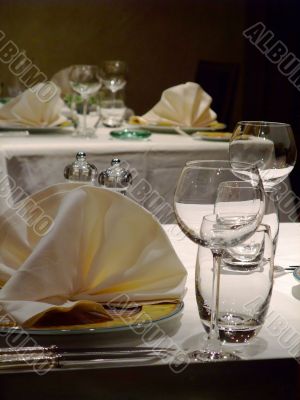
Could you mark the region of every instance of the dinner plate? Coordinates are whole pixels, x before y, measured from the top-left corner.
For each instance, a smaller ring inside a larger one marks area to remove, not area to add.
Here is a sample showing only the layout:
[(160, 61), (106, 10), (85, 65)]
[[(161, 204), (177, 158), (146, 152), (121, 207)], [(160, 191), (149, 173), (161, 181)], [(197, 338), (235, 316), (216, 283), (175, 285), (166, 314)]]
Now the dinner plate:
[(126, 125), (130, 128), (135, 129), (144, 129), (157, 133), (177, 133), (175, 129), (179, 127), (179, 128), (187, 133), (193, 133), (199, 131), (204, 131), (211, 132), (224, 129), (226, 128), (226, 125), (222, 123), (217, 122), (210, 125), (211, 126), (193, 128), (195, 127), (179, 126), (164, 125), (138, 124), (130, 124)]
[(13, 131), (15, 132), (20, 131), (27, 131), (32, 134), (42, 134), (65, 133), (65, 134), (74, 132), (74, 128), (73, 125), (62, 126), (52, 127), (42, 127), (22, 126), (11, 126), (9, 127), (0, 125), (0, 131), (8, 131), (6, 132)]
[(192, 136), (194, 139), (199, 140), (216, 141), (229, 142), (232, 136), (232, 133), (228, 132), (202, 132), (198, 131), (198, 132), (193, 133)]
[(140, 306), (136, 312), (126, 314), (113, 311), (109, 313), (113, 319), (112, 321), (98, 322), (90, 324), (71, 325), (63, 326), (54, 326), (26, 328), (3, 325), (3, 320), (1, 320), (0, 330), (0, 334), (6, 332), (19, 334), (25, 331), (31, 335), (68, 335), (81, 334), (104, 333), (108, 333), (141, 329), (146, 326), (168, 320), (176, 316), (183, 308), (183, 302), (177, 303), (165, 303)]

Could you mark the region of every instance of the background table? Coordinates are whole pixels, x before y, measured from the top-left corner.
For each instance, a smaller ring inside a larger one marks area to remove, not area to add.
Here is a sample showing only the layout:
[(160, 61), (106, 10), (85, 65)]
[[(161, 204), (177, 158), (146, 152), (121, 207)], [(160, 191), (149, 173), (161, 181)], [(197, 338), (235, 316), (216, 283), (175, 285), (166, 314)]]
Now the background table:
[(95, 164), (99, 171), (108, 167), (112, 158), (117, 156), (128, 163), (128, 168), (134, 171), (134, 185), (139, 185), (136, 190), (141, 205), (148, 196), (149, 188), (151, 192), (157, 192), (167, 202), (172, 204), (174, 191), (180, 170), (188, 160), (199, 159), (228, 159), (228, 143), (197, 140), (176, 134), (153, 134), (149, 141), (130, 141), (112, 140), (109, 135), (110, 129), (100, 128), (97, 132), (97, 137), (92, 139), (82, 139), (63, 134), (47, 134), (39, 135), (35, 134), (25, 137), (11, 137), (8, 132), (6, 137), (0, 135), (0, 167), (2, 174), (8, 174), (26, 193), (30, 194), (51, 184), (59, 183), (64, 180), (63, 172), (66, 165), (73, 162), (78, 151), (85, 151), (90, 162)]
[[(10, 193), (14, 186), (22, 189), (24, 197), (50, 185), (64, 181), (63, 173), (65, 166), (73, 162), (78, 151), (86, 151), (89, 162), (96, 164), (99, 172), (109, 166), (112, 158), (117, 156), (123, 160), (123, 165), (133, 173), (134, 180), (128, 195), (155, 214), (162, 223), (172, 223), (176, 221), (172, 212), (175, 187), (181, 170), (188, 160), (215, 160), (228, 159), (229, 142), (224, 142), (201, 140), (195, 140), (191, 137), (165, 133), (153, 134), (149, 141), (130, 141), (112, 140), (109, 134), (111, 129), (105, 128), (98, 128), (96, 138), (86, 139), (73, 137), (69, 134), (54, 134), (50, 132), (42, 134), (33, 134), (23, 137), (12, 136), (9, 132), (0, 134), (0, 213), (5, 209), (3, 176), (8, 175), (10, 179), (8, 190)], [(289, 221), (288, 217), (285, 212), (280, 212), (280, 221), (285, 222)], [(14, 191), (13, 200), (19, 200), (20, 191)], [(291, 207), (293, 203), (289, 203), (289, 213)], [(290, 197), (295, 195), (290, 191)]]

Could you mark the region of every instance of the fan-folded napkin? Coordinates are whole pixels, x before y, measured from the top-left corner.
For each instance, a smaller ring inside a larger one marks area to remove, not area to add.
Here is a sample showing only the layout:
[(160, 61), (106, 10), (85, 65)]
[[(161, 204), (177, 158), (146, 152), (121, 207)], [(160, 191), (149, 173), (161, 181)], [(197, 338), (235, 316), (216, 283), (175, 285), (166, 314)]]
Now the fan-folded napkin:
[(49, 99), (45, 99), (38, 95), (43, 91), (45, 83), (39, 83), (32, 88), (28, 89), (23, 93), (11, 100), (0, 109), (0, 125), (6, 127), (56, 127), (67, 121), (66, 118), (61, 114), (64, 104), (60, 97), (60, 89), (53, 83), (51, 83), (56, 89), (53, 96), (49, 96)]
[[(186, 277), (186, 272), (173, 249), (166, 234), (155, 218), (146, 210), (124, 196), (105, 189), (67, 183), (53, 186), (31, 196), (23, 203), (0, 216), (0, 279), (6, 282), (0, 292), (0, 307), (21, 325), (29, 328), (51, 312), (76, 312), (97, 311), (105, 319), (110, 319), (102, 304), (117, 304), (124, 299), (138, 304), (180, 301), (183, 297)], [(39, 225), (39, 218), (35, 222), (36, 210), (30, 211), (33, 204), (44, 213), (40, 223), (47, 227), (43, 230)]]
[(149, 111), (141, 117), (133, 117), (137, 123), (164, 125), (174, 125), (190, 127), (204, 127), (216, 120), (217, 115), (210, 107), (212, 99), (203, 89), (198, 83), (188, 82), (170, 88), (164, 91), (159, 102)]

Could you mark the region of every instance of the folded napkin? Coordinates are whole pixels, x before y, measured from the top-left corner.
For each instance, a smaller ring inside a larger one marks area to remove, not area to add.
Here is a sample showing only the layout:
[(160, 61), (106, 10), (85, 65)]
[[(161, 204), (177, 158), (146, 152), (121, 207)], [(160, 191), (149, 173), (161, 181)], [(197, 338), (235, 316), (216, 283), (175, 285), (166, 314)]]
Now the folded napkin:
[(141, 117), (135, 117), (131, 119), (132, 122), (144, 124), (170, 125), (174, 125), (190, 127), (203, 127), (208, 125), (212, 122), (216, 120), (217, 115), (210, 107), (212, 99), (197, 83), (187, 82), (187, 83), (172, 87), (164, 91), (159, 102), (149, 111)]
[(57, 86), (59, 86), (61, 90), (61, 94), (64, 96), (66, 95), (73, 94), (74, 92), (70, 84), (70, 72), (72, 68), (72, 66), (71, 66), (61, 70), (54, 74), (50, 81), (54, 82)]
[(42, 101), (37, 94), (42, 88), (45, 83), (39, 83), (32, 88), (26, 90), (26, 91), (10, 101), (0, 109), (0, 125), (6, 127), (51, 127), (56, 127), (67, 121), (65, 117), (61, 114), (64, 104), (60, 97), (60, 90), (58, 87), (54, 96), (47, 101)]
[[(163, 229), (154, 217), (146, 210), (124, 196), (105, 189), (68, 183), (52, 186), (26, 199), (22, 210), (17, 206), (0, 216), (0, 279), (6, 282), (0, 292), (0, 307), (22, 326), (27, 327), (36, 326), (48, 316), (51, 321), (67, 321), (73, 318), (85, 321), (94, 311), (105, 320), (111, 318), (102, 304), (120, 304), (125, 300), (139, 304), (169, 302), (177, 302), (183, 297), (186, 276), (186, 272), (174, 251)], [(34, 210), (30, 212), (33, 203), (43, 211), (45, 230), (41, 229)], [(47, 221), (54, 222), (47, 225)]]

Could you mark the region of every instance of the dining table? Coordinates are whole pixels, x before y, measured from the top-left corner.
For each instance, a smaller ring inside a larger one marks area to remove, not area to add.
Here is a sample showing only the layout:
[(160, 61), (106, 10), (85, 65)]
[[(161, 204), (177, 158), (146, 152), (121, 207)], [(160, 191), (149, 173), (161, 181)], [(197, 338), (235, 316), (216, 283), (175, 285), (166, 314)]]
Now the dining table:
[[(275, 260), (274, 285), (269, 309), (263, 327), (253, 339), (246, 343), (230, 344), (230, 349), (239, 354), (240, 360), (202, 363), (191, 361), (189, 356), (193, 350), (197, 350), (203, 341), (204, 329), (199, 316), (194, 289), (196, 255), (198, 246), (183, 235), (177, 224), (167, 224), (163, 227), (177, 254), (187, 271), (186, 292), (183, 301), (185, 306), (175, 316), (156, 322), (139, 331), (129, 328), (123, 331), (89, 332), (85, 334), (33, 335), (37, 345), (44, 346), (56, 345), (65, 348), (117, 348), (124, 347), (130, 350), (147, 347), (153, 349), (163, 348), (176, 349), (182, 357), (138, 360), (135, 364), (130, 361), (117, 361), (111, 365), (99, 363), (85, 368), (76, 365), (72, 368), (50, 370), (40, 375), (32, 369), (25, 373), (19, 370), (8, 371), (0, 370), (0, 385), (1, 399), (18, 399), (22, 397), (42, 399), (137, 399), (277, 399), (299, 399), (300, 357), (300, 281), (295, 278), (293, 272), (285, 269), (290, 266), (300, 265), (300, 223), (281, 223), (278, 245)], [(2, 332), (0, 336), (1, 347), (16, 346), (20, 343), (22, 335), (6, 334)]]
[(126, 168), (131, 171), (133, 176), (132, 195), (138, 203), (147, 207), (146, 200), (151, 194), (157, 193), (162, 201), (169, 204), (173, 202), (174, 189), (180, 172), (187, 161), (198, 159), (227, 159), (229, 145), (227, 141), (217, 141), (196, 139), (191, 135), (181, 135), (170, 129), (163, 133), (154, 133), (146, 140), (123, 140), (113, 139), (110, 133), (114, 129), (101, 126), (97, 129), (94, 137), (88, 138), (74, 136), (68, 129), (57, 132), (47, 129), (43, 131), (33, 131), (23, 137), (22, 131), (0, 131), (0, 184), (5, 176), (9, 176), (10, 189), (21, 188), (24, 192), (24, 196), (29, 195), (45, 187), (64, 181), (64, 168), (73, 162), (78, 151), (84, 151), (87, 155), (87, 160), (96, 166), (99, 172), (109, 167), (113, 157), (118, 157)]

